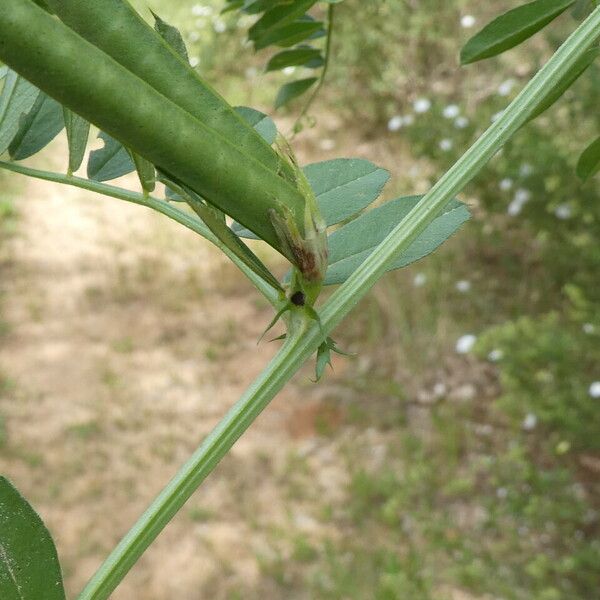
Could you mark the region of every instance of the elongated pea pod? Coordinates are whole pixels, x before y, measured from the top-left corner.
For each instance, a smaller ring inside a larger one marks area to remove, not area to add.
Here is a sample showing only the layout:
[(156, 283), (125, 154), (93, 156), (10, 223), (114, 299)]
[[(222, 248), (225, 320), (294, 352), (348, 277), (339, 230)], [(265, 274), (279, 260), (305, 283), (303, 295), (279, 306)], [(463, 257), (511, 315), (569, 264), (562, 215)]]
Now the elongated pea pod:
[(47, 3), (64, 23), (168, 98), (209, 127), (236, 143), (240, 149), (274, 171), (281, 170), (290, 177), (291, 173), (289, 165), (283, 164), (269, 145), (255, 132), (209, 84), (205, 82), (175, 50), (167, 44), (159, 34), (149, 26), (126, 0), (95, 0), (89, 3), (78, 0), (47, 0)]
[(205, 125), (66, 26), (29, 0), (12, 0), (3, 5), (0, 14), (0, 59), (48, 94), (195, 191), (209, 202), (254, 232), (296, 264), (296, 260), (281, 243), (270, 219), (273, 212), (282, 216), (292, 214), (299, 227), (304, 230), (304, 197), (297, 189), (257, 160), (240, 150), (235, 139), (230, 141)]

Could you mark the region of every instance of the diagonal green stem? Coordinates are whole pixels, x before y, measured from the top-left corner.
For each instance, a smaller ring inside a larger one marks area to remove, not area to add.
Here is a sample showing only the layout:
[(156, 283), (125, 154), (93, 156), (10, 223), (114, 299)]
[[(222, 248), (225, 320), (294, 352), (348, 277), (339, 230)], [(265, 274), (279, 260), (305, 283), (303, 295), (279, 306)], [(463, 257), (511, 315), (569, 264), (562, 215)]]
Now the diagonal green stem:
[[(391, 261), (409, 246), (446, 205), (448, 201), (463, 189), (506, 142), (522, 126), (541, 100), (565, 74), (582, 54), (592, 45), (600, 33), (600, 8), (597, 8), (576, 30), (498, 119), (440, 180), (421, 201), (376, 249), (344, 284), (337, 289), (321, 311), (321, 328), (315, 323), (305, 319), (291, 330), (296, 332), (285, 342), (278, 354), (170, 482), (101, 566), (80, 595), (78, 600), (105, 600), (160, 532), (258, 415), (316, 350), (322, 341), (324, 332), (328, 333), (344, 318), (384, 273)], [(292, 318), (301, 319), (301, 315), (297, 313)]]
[(152, 209), (170, 218), (205, 238), (223, 251), (246, 276), (258, 290), (276, 309), (280, 306), (279, 292), (270, 284), (259, 276), (252, 270), (231, 250), (225, 245), (221, 243), (202, 221), (195, 217), (190, 215), (167, 202), (153, 197), (114, 186), (74, 176), (40, 170), (10, 162), (0, 161), (0, 168), (20, 174), (51, 182), (69, 185), (147, 207)]

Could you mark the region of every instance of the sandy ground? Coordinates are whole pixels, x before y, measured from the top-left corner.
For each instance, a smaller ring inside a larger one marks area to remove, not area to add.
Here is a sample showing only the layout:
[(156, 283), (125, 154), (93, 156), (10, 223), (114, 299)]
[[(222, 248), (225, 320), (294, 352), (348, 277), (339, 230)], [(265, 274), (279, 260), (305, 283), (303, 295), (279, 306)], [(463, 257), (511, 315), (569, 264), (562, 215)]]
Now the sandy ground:
[[(2, 271), (3, 317), (10, 329), (0, 345), (0, 366), (13, 383), (0, 393), (0, 413), (5, 418), (6, 442), (0, 453), (0, 468), (33, 503), (53, 533), (64, 568), (67, 588), (73, 596), (161, 488), (257, 374), (276, 349), (276, 344), (255, 345), (272, 312), (213, 248), (192, 233), (145, 209), (70, 188), (25, 179), (18, 207), (21, 216), (17, 235), (5, 246)], [(326, 441), (315, 433), (315, 422), (337, 418), (326, 403), (335, 386), (335, 377), (321, 387), (312, 386), (308, 368), (273, 403), (152, 546), (114, 595), (113, 599), (184, 600), (229, 598), (235, 589), (245, 598), (279, 597), (260, 570), (258, 557), (269, 554), (268, 533), (281, 526), (311, 536), (333, 533), (311, 513), (311, 506), (291, 496), (286, 484), (295, 455), (305, 456), (310, 472), (306, 478), (321, 497), (343, 503), (345, 471)]]

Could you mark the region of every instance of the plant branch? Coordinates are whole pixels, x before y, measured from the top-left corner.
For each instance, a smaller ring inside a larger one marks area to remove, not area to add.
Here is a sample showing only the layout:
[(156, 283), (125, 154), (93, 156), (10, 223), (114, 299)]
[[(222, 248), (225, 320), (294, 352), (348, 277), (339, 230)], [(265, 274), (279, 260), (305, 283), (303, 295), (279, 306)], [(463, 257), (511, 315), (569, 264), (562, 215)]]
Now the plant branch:
[(334, 14), (335, 4), (330, 4), (328, 8), (328, 17), (327, 38), (324, 56), (324, 62), (317, 85), (308, 99), (295, 122), (292, 131), (295, 132), (301, 120), (305, 117), (324, 84), (330, 61), (332, 38), (333, 32)]
[(255, 273), (230, 249), (217, 238), (201, 220), (175, 207), (168, 202), (146, 195), (103, 183), (68, 175), (40, 170), (9, 162), (0, 161), (0, 168), (20, 174), (51, 182), (69, 185), (136, 204), (150, 208), (168, 217), (200, 235), (223, 251), (251, 282), (264, 297), (277, 309), (280, 304), (279, 293), (273, 286)]
[(105, 600), (160, 532), (258, 415), (317, 349), (323, 339), (356, 305), (384, 273), (388, 265), (413, 242), (443, 209), (450, 199), (462, 190), (481, 170), (485, 165), (521, 127), (546, 95), (568, 71), (577, 60), (594, 42), (600, 33), (600, 8), (597, 8), (578, 28), (509, 106), (502, 115), (451, 168), (409, 214), (371, 254), (346, 282), (337, 289), (322, 309), (320, 326), (306, 319), (302, 327), (289, 328), (296, 333), (289, 338), (271, 362), (156, 499), (110, 555), (79, 596), (79, 600)]

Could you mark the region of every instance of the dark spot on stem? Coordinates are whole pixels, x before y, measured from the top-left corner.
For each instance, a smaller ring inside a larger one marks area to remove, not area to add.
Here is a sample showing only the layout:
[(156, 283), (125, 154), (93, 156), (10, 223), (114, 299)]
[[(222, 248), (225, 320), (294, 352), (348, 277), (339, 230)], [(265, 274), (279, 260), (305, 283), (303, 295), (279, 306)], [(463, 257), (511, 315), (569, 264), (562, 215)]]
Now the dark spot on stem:
[(291, 303), (297, 306), (301, 307), (305, 305), (305, 299), (306, 301), (305, 294), (301, 291), (297, 291), (293, 293), (290, 299)]

